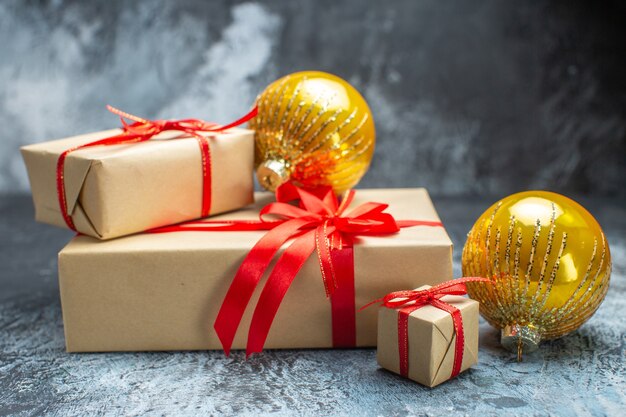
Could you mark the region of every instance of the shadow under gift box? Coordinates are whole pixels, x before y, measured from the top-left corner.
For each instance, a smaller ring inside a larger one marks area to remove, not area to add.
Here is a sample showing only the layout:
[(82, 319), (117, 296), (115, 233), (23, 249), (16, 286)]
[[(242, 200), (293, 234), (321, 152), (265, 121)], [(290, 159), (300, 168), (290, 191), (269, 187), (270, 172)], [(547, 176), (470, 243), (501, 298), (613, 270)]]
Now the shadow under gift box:
[[(212, 324), (241, 261), (265, 232), (252, 231), (145, 233), (102, 242), (86, 236), (75, 237), (59, 254), (59, 277), (67, 350), (71, 352), (104, 351), (190, 350), (222, 349)], [(443, 227), (418, 226), (406, 228), (395, 234), (384, 236), (361, 236), (354, 239), (355, 309), (392, 291), (445, 281), (452, 277), (452, 243)], [(305, 263), (282, 302), (264, 348), (332, 348), (331, 305), (326, 295), (317, 258), (314, 253)], [(388, 211), (398, 220), (439, 220), (425, 189), (381, 189), (377, 190), (358, 190), (351, 208), (368, 201), (389, 203)], [(367, 309), (356, 313), (357, 346), (376, 346), (377, 309)], [(233, 349), (245, 348), (252, 312), (267, 277), (267, 273), (256, 289), (234, 340)], [(259, 210), (274, 199), (271, 193), (257, 193), (257, 204), (250, 208), (218, 216), (211, 219), (258, 219)]]
[[(67, 208), (78, 232), (101, 239), (109, 239), (201, 217), (203, 193), (203, 168), (201, 152), (196, 137), (172, 138), (181, 136), (181, 132), (164, 132), (145, 142), (132, 144), (101, 146), (80, 149), (68, 155), (64, 169)], [(254, 131), (234, 128), (222, 133), (210, 135), (208, 141), (211, 154), (211, 214), (222, 213), (243, 207), (253, 202)], [(118, 134), (122, 131), (116, 129), (25, 146), (21, 150), (29, 175), (37, 221), (67, 228), (62, 215), (58, 199), (56, 180), (57, 161), (61, 153), (73, 147)]]

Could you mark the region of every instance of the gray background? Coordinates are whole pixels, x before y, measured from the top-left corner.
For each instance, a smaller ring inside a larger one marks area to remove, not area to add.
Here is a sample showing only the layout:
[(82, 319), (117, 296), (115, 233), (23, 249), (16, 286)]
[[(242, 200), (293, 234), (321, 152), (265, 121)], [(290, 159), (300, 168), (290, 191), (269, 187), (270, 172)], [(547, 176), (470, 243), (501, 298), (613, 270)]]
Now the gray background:
[[(0, 416), (171, 415), (287, 415), (390, 416), (420, 415), (623, 416), (626, 399), (626, 173), (626, 6), (617, 1), (588, 2), (349, 0), (345, 2), (277, 0), (267, 2), (199, 1), (0, 1)], [(521, 364), (499, 345), (498, 332), (481, 319), (479, 364), (433, 391), (378, 368), (374, 349), (267, 351), (246, 361), (240, 351), (228, 359), (220, 351), (92, 354), (65, 354), (56, 255), (72, 235), (71, 231), (35, 223), (24, 169), (17, 150), (20, 145), (117, 126), (118, 120), (103, 109), (107, 102), (144, 117), (200, 117), (224, 123), (243, 113), (263, 86), (282, 75), (305, 68), (334, 72), (355, 84), (370, 102), (379, 131), (377, 155), (361, 186), (427, 186), (454, 245), (454, 273), (459, 277), (461, 248), (470, 225), (497, 197), (527, 188), (547, 188), (573, 195), (595, 215), (607, 234), (614, 262), (610, 291), (598, 312), (580, 329), (560, 339), (545, 342)]]
[(506, 194), (529, 188), (545, 188), (571, 194), (626, 195), (626, 79), (623, 69), (626, 48), (625, 7), (616, 1), (580, 3), (567, 2), (441, 1), (305, 1), (275, 0), (264, 2), (208, 1), (24, 1), (0, 0), (0, 192), (28, 191), (28, 183), (18, 149), (20, 145), (117, 126), (118, 120), (103, 108), (108, 103), (142, 116), (163, 118), (198, 117), (224, 123), (243, 113), (266, 84), (287, 73), (310, 68), (333, 72), (352, 82), (370, 102), (377, 123), (378, 143), (373, 165), (360, 186), (427, 186), (433, 194)]

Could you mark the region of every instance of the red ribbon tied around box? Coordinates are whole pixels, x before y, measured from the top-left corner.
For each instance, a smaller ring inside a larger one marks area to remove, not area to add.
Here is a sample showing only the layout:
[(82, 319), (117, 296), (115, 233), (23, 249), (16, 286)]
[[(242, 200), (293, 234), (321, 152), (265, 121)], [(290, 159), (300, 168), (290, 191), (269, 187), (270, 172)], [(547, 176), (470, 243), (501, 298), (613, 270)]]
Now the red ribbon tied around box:
[[(56, 172), (57, 194), (60, 208), (64, 221), (70, 229), (76, 231), (75, 226), (67, 207), (65, 184), (64, 180), (65, 162), (68, 155), (76, 150), (97, 146), (104, 146), (137, 143), (146, 141), (165, 131), (179, 131), (188, 135), (172, 138), (177, 139), (191, 136), (196, 138), (200, 148), (202, 164), (203, 184), (203, 194), (201, 212), (201, 218), (210, 215), (211, 199), (211, 157), (208, 137), (201, 135), (201, 132), (219, 133), (240, 125), (248, 121), (257, 115), (258, 110), (256, 106), (247, 114), (241, 118), (229, 124), (223, 126), (218, 124), (197, 119), (167, 120), (147, 120), (122, 111), (111, 106), (106, 106), (109, 111), (119, 116), (123, 126), (120, 134), (94, 141), (65, 150), (58, 158)], [(132, 120), (132, 124), (127, 123), (125, 119)]]
[[(358, 235), (384, 235), (398, 232), (400, 228), (416, 226), (430, 226), (441, 227), (442, 223), (434, 221), (395, 220), (391, 214), (385, 212), (387, 204), (368, 202), (360, 205), (346, 212), (356, 194), (353, 190), (347, 191), (340, 203), (331, 187), (323, 187), (313, 190), (306, 190), (286, 182), (276, 190), (276, 201), (265, 206), (260, 212), (260, 219), (251, 221), (195, 221), (155, 229), (151, 232), (193, 231), (222, 231), (269, 230), (254, 246), (241, 264), (224, 299), (215, 322), (214, 327), (226, 354), (230, 353), (234, 337), (253, 294), (274, 256), (285, 243), (292, 240), (278, 259), (267, 280), (255, 307), (249, 330), (246, 351), (247, 355), (262, 351), (271, 326), (280, 305), (290, 286), (307, 259), (316, 251), (325, 290), (331, 302), (333, 347), (355, 347), (356, 339), (353, 238)], [(270, 214), (275, 218), (265, 220)], [(288, 204), (295, 201), (298, 205)]]
[(408, 319), (411, 313), (420, 308), (430, 305), (449, 313), (452, 317), (456, 340), (453, 366), (450, 379), (459, 374), (461, 368), (465, 343), (462, 315), (459, 309), (452, 305), (441, 300), (445, 295), (467, 295), (466, 282), (492, 282), (488, 279), (479, 277), (466, 277), (447, 281), (427, 289), (421, 290), (409, 290), (393, 292), (380, 299), (373, 301), (362, 308), (375, 304), (381, 304), (385, 307), (393, 309), (399, 309), (398, 316), (398, 341), (400, 364), (400, 375), (408, 377), (408, 352), (409, 348), (408, 337)]

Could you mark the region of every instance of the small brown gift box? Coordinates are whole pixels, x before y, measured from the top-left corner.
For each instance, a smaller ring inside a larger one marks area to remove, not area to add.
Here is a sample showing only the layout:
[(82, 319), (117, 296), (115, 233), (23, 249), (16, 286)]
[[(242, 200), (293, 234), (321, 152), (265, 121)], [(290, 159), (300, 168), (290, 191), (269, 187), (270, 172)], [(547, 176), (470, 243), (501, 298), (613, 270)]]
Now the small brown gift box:
[[(202, 232), (187, 231), (155, 234), (145, 233), (101, 242), (87, 236), (77, 236), (59, 253), (59, 277), (67, 351), (100, 351), (198, 350), (222, 348), (213, 327), (220, 306), (241, 262), (265, 231), (220, 231)], [(394, 234), (382, 236), (359, 236), (354, 245), (355, 302), (356, 310), (373, 299), (395, 290), (449, 279), (452, 274), (452, 243), (443, 227), (407, 227)], [(299, 272), (281, 304), (265, 344), (265, 348), (332, 348), (331, 306), (326, 294), (317, 259), (311, 255)], [(387, 211), (399, 220), (439, 220), (425, 189), (358, 190), (351, 207), (370, 201), (389, 203)], [(367, 309), (356, 314), (356, 346), (376, 346), (377, 309)], [(257, 220), (261, 207), (274, 200), (271, 193), (257, 193), (257, 204), (246, 209), (214, 217), (210, 220)], [(234, 340), (233, 349), (244, 349), (253, 308), (267, 278), (267, 273), (256, 289)]]
[[(66, 160), (64, 172), (67, 209), (78, 232), (101, 239), (108, 239), (201, 217), (203, 193), (203, 162), (197, 139), (190, 137), (180, 138), (181, 132), (162, 132), (151, 140), (140, 143), (93, 147), (81, 149), (69, 154)], [(253, 179), (254, 134), (251, 130), (235, 128), (209, 136), (211, 180), (211, 215), (245, 207), (253, 201)], [(28, 171), (37, 221), (67, 228), (60, 208), (56, 180), (57, 162), (61, 153), (71, 148), (118, 134), (122, 131), (116, 129), (26, 146), (20, 148)]]
[[(408, 368), (405, 376), (426, 386), (433, 387), (451, 379), (455, 357), (456, 334), (451, 314), (432, 305), (424, 305), (409, 314), (407, 325), (408, 343), (407, 355), (405, 359)], [(397, 374), (401, 374), (401, 351), (399, 333), (399, 318), (401, 308), (389, 308), (379, 307), (377, 360), (380, 366)], [(454, 295), (446, 295), (440, 300), (459, 309), (461, 314), (464, 337), (464, 345), (460, 373), (477, 363), (479, 311), (479, 302), (465, 297)], [(418, 290), (430, 288), (430, 286), (422, 286)]]

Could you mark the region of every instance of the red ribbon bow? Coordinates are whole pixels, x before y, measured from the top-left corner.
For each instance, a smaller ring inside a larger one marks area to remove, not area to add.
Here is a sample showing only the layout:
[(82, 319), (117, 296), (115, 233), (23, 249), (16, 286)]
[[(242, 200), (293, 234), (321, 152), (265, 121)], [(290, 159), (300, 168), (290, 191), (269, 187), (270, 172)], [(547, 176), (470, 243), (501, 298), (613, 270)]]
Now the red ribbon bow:
[[(97, 146), (104, 146), (144, 142), (165, 131), (179, 131), (197, 138), (202, 157), (203, 185), (203, 193), (201, 217), (209, 216), (211, 201), (211, 161), (209, 144), (207, 138), (198, 132), (221, 132), (242, 124), (248, 121), (257, 115), (258, 110), (256, 106), (247, 114), (234, 122), (224, 126), (196, 119), (170, 120), (149, 120), (138, 117), (107, 105), (107, 109), (120, 117), (122, 125), (122, 133), (71, 148), (63, 152), (58, 158), (56, 175), (57, 179), (57, 192), (60, 209), (65, 222), (70, 229), (76, 231), (75, 225), (67, 209), (66, 193), (64, 179), (64, 170), (66, 157), (71, 153), (77, 150)], [(128, 124), (125, 119), (129, 119), (135, 123)]]
[(385, 307), (393, 309), (400, 309), (398, 315), (398, 341), (400, 364), (400, 375), (408, 377), (408, 319), (411, 313), (418, 309), (427, 305), (431, 305), (449, 313), (452, 317), (456, 337), (454, 361), (450, 378), (455, 377), (460, 371), (462, 363), (465, 343), (462, 316), (458, 308), (441, 300), (445, 295), (463, 295), (467, 293), (466, 282), (492, 282), (488, 279), (479, 277), (465, 277), (457, 279), (450, 280), (424, 290), (409, 290), (393, 292), (380, 299), (368, 303), (362, 309), (378, 303)]
[[(227, 356), (230, 352), (235, 334), (256, 287), (279, 249), (289, 240), (293, 240), (278, 259), (262, 291), (254, 311), (249, 331), (246, 351), (248, 355), (262, 350), (271, 326), (282, 300), (297, 274), (311, 254), (316, 251), (326, 292), (331, 301), (333, 340), (334, 347), (353, 347), (356, 343), (353, 243), (354, 235), (379, 235), (395, 233), (404, 227), (419, 226), (442, 226), (441, 222), (427, 221), (397, 221), (385, 211), (387, 204), (367, 202), (345, 213), (354, 198), (354, 191), (347, 192), (340, 204), (330, 186), (308, 191), (286, 182), (276, 190), (277, 202), (270, 203), (261, 210), (259, 221), (197, 221), (156, 229), (152, 232), (188, 231), (269, 230), (253, 247), (241, 264), (224, 299), (214, 325), (215, 330)], [(270, 214), (279, 218), (271, 220), (266, 219)], [(288, 204), (297, 200), (298, 206)]]

